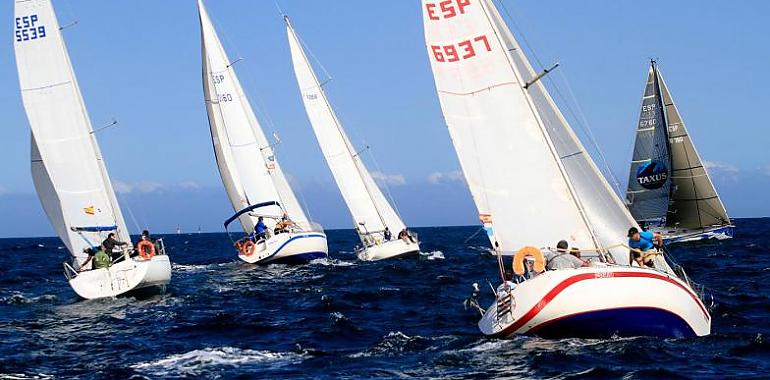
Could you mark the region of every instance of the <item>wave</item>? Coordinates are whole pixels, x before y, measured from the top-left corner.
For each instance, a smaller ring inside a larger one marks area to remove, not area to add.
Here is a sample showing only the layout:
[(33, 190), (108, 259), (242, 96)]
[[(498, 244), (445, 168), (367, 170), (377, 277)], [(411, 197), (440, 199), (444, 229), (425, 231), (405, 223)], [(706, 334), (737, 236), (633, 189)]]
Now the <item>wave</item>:
[(428, 260), (436, 260), (441, 259), (441, 260), (445, 259), (443, 252), (439, 250), (434, 250), (436, 251), (426, 252), (420, 252), (420, 257), (425, 259)]
[(158, 360), (147, 362), (140, 362), (130, 367), (138, 372), (160, 377), (167, 376), (202, 376), (209, 371), (227, 367), (236, 368), (244, 366), (258, 365), (260, 369), (271, 369), (299, 363), (304, 359), (306, 355), (290, 352), (276, 352), (261, 350), (244, 349), (232, 347), (198, 349), (180, 354), (175, 354)]
[(0, 380), (25, 380), (29, 379), (42, 380), (53, 379), (55, 376), (44, 374), (35, 374), (13, 373), (4, 374), (6, 373), (0, 373)]
[(351, 261), (347, 261), (326, 257), (324, 258), (315, 259), (310, 261), (310, 264), (315, 265), (329, 266), (338, 267), (342, 267), (353, 266), (357, 264)]
[(19, 292), (14, 292), (13, 294), (6, 296), (0, 297), (0, 304), (15, 305), (21, 305), (39, 303), (44, 303), (51, 304), (56, 302), (60, 299), (55, 295), (49, 294), (45, 294), (40, 296), (34, 297), (29, 297)]
[(433, 351), (440, 349), (433, 343), (439, 342), (439, 344), (448, 339), (455, 339), (451, 336), (446, 336), (431, 338), (424, 337), (417, 335), (413, 336), (409, 336), (400, 331), (390, 332), (374, 345), (367, 350), (350, 355), (351, 358), (363, 358), (373, 356), (392, 356), (407, 353)]

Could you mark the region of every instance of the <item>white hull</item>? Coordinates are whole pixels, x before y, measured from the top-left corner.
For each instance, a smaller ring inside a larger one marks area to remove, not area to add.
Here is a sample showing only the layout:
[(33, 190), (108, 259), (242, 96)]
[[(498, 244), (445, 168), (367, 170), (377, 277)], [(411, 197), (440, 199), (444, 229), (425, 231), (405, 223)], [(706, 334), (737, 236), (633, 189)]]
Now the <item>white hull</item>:
[(417, 255), (420, 251), (419, 242), (410, 243), (400, 239), (396, 239), (357, 250), (357, 255), (360, 260), (367, 261), (373, 261), (412, 255)]
[(69, 284), (78, 295), (85, 299), (92, 299), (118, 296), (131, 291), (152, 287), (163, 287), (169, 283), (171, 278), (171, 265), (168, 255), (157, 255), (148, 260), (136, 257), (118, 262), (107, 268), (84, 271), (69, 280)]
[(511, 311), (498, 313), (498, 302), (503, 306), (506, 302), (505, 293), (498, 295), (498, 299), (486, 312), (477, 325), (486, 336), (503, 337), (519, 334), (529, 334), (550, 337), (580, 337), (595, 338), (617, 336), (654, 336), (673, 337), (702, 336), (710, 334), (711, 318), (707, 309), (693, 290), (684, 282), (673, 276), (654, 270), (623, 266), (610, 266), (548, 271), (516, 285), (511, 292)]
[(730, 225), (726, 225), (724, 226), (715, 226), (702, 229), (678, 229), (662, 227), (650, 227), (650, 230), (663, 235), (666, 244), (671, 244), (691, 242), (713, 239), (718, 240), (732, 239), (734, 232), (734, 226)]
[(237, 256), (245, 262), (254, 264), (255, 263), (265, 264), (272, 263), (298, 263), (307, 262), (311, 260), (328, 256), (328, 248), (325, 234), (317, 232), (294, 232), (277, 234), (264, 241), (257, 243), (253, 254), (247, 256), (241, 253)]

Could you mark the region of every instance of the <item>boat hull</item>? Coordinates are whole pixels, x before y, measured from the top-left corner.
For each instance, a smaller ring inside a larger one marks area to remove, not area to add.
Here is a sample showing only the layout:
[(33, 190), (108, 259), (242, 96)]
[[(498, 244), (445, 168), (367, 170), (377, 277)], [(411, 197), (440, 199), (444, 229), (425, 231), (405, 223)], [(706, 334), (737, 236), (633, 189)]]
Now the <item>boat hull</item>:
[(702, 229), (691, 230), (681, 229), (652, 228), (653, 231), (661, 233), (664, 237), (664, 242), (669, 245), (674, 244), (700, 241), (712, 239), (719, 240), (733, 239), (735, 226), (729, 225), (727, 226), (718, 226)]
[(69, 283), (72, 288), (82, 299), (93, 299), (118, 296), (139, 291), (144, 293), (163, 291), (171, 278), (171, 265), (169, 257), (165, 255), (158, 255), (148, 259), (136, 257), (118, 262), (107, 268), (98, 269), (81, 272), (74, 277), (70, 278)]
[(273, 264), (277, 263), (290, 264), (303, 264), (315, 259), (328, 257), (328, 248), (325, 234), (316, 232), (302, 232), (300, 233), (283, 233), (272, 236), (265, 241), (258, 243), (254, 253), (249, 256), (239, 253), (238, 257), (245, 262), (255, 264)]
[(360, 260), (367, 261), (372, 261), (395, 258), (399, 258), (419, 255), (420, 249), (419, 242), (412, 243), (399, 239), (389, 241), (357, 250), (357, 255)]
[[(485, 335), (493, 337), (506, 337), (519, 334), (536, 335), (551, 338), (580, 337), (585, 338), (604, 338), (614, 336), (635, 336), (680, 337), (702, 336), (710, 334), (711, 316), (697, 295), (688, 285), (672, 275), (649, 269), (621, 266), (597, 267), (549, 271), (515, 286), (510, 292), (511, 298), (507, 300), (505, 291), (499, 295), (495, 303), (487, 310), (479, 323), (479, 328)], [(507, 313), (506, 304), (513, 305)], [(498, 304), (502, 312), (498, 314)]]

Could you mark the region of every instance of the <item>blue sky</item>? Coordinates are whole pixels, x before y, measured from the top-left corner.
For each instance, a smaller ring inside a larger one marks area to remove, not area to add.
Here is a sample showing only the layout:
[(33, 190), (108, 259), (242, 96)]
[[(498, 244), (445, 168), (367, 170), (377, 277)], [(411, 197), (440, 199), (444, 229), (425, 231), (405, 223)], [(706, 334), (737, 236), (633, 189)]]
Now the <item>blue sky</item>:
[[(503, 0), (519, 29), (544, 66), (558, 61), (562, 65), (551, 76), (563, 93), (575, 92), (569, 106), (581, 110), (616, 176), (625, 181), (649, 58), (656, 57), (676, 101), (732, 217), (770, 216), (770, 203), (760, 197), (770, 189), (770, 141), (765, 112), (770, 100), (770, 50), (768, 46), (770, 2), (633, 1), (552, 2)], [(61, 25), (79, 22), (63, 31), (94, 129), (118, 119), (120, 125), (97, 134), (121, 202), (134, 215), (138, 225), (169, 232), (179, 225), (185, 230), (221, 231), (221, 223), (231, 212), (214, 161), (202, 93), (199, 30), (195, 1), (116, 1), (54, 0)], [(366, 2), (353, 0), (318, 1), (280, 0), (281, 7), (291, 16), (297, 31), (333, 79), (325, 88), (354, 144), (372, 146), (368, 164), (388, 184), (407, 223), (418, 226), (476, 224), (476, 216), (469, 194), (457, 173), (459, 167), (438, 104), (422, 35), (421, 11), (417, 1)], [(348, 228), (351, 220), (334, 184), (305, 115), (292, 70), (283, 23), (273, 1), (232, 1), (207, 1), (209, 11), (231, 57), (245, 58), (236, 67), (267, 134), (277, 131), (282, 138), (277, 157), (306, 202), (312, 216), (328, 228)], [(0, 95), (3, 137), (0, 141), (0, 237), (53, 234), (35, 195), (29, 172), (29, 129), (20, 99), (12, 43), (12, 1), (0, 4), (0, 15), (7, 38), (0, 39), (0, 80), (7, 85)], [(128, 212), (124, 212), (132, 229), (136, 226)]]

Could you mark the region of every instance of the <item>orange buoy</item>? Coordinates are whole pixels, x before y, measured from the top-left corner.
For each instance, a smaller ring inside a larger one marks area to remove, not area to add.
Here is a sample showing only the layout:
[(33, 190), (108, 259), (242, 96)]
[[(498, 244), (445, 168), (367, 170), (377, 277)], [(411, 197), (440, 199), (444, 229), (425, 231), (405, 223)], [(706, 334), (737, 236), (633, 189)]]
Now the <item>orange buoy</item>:
[(143, 240), (137, 244), (136, 248), (142, 258), (146, 259), (150, 259), (156, 255), (156, 250), (155, 246), (151, 241)]
[(543, 254), (537, 247), (527, 246), (522, 248), (516, 252), (513, 258), (513, 270), (515, 274), (519, 275), (523, 275), (525, 272), (524, 264), (524, 260), (526, 256), (530, 256), (535, 259), (534, 270), (538, 273), (542, 273), (545, 269), (545, 259)]

